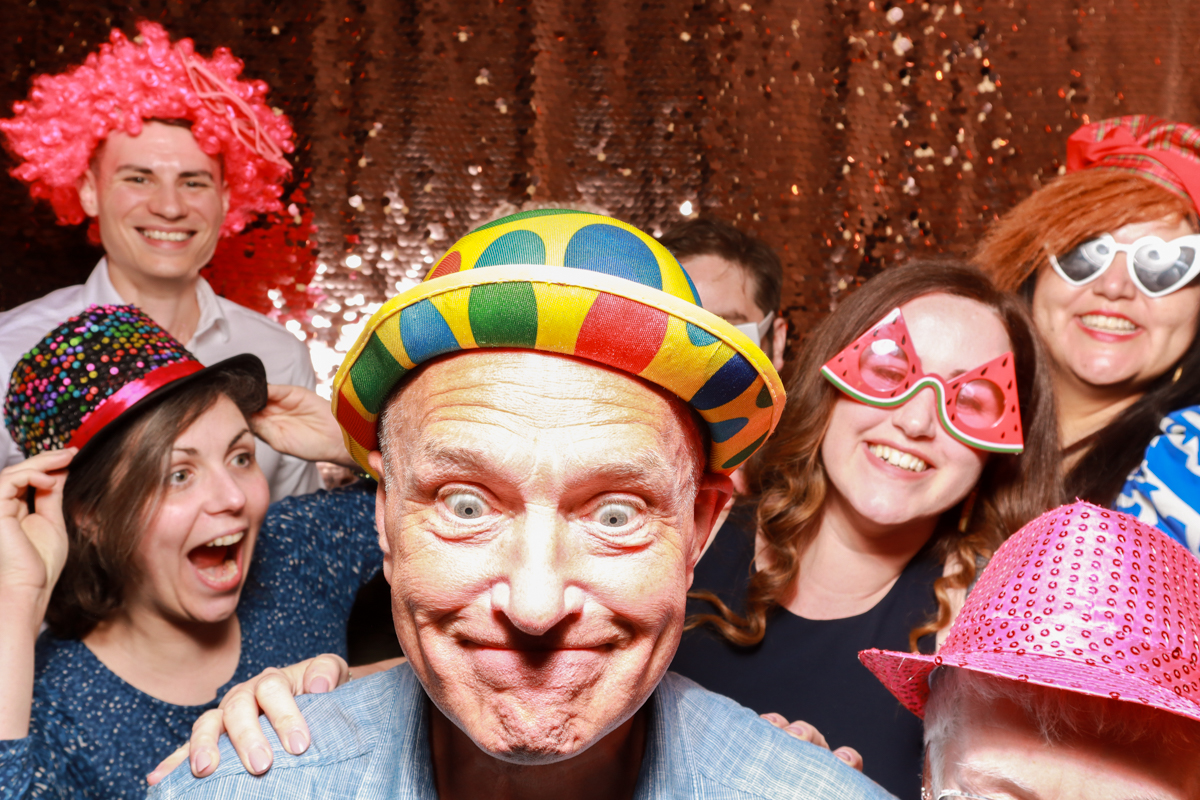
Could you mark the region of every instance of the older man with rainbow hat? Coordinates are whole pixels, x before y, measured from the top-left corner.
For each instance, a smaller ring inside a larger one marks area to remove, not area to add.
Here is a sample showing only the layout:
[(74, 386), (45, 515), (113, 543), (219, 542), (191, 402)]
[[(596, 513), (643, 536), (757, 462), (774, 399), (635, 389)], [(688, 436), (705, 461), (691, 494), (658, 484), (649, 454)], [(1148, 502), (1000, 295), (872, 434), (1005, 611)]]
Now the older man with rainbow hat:
[[(333, 408), (354, 461), (381, 478), (376, 513), (397, 634), (409, 663), (322, 694), (298, 698), (313, 739), (304, 755), (281, 757), (259, 778), (246, 774), (226, 739), (217, 771), (202, 780), (179, 768), (156, 788), (162, 798), (285, 798), (332, 795), (363, 798), (687, 798), (887, 797), (885, 792), (823, 749), (795, 739), (741, 706), (666, 671), (680, 638), (691, 575), (731, 489), (728, 474), (760, 447), (779, 419), (785, 392), (768, 358), (734, 327), (702, 309), (686, 272), (660, 243), (627, 224), (601, 216), (562, 209), (521, 213), (483, 226), (454, 244), (423, 283), (386, 303), (371, 319), (336, 377)], [(266, 723), (262, 728), (277, 756), (285, 752)]]

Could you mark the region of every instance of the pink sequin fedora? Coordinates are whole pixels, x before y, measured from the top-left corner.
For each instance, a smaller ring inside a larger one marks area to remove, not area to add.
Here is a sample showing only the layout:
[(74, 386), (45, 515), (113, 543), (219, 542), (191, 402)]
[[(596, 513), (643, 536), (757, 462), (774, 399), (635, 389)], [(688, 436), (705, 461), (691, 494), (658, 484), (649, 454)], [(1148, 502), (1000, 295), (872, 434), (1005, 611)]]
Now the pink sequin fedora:
[(860, 652), (859, 659), (908, 708), (922, 718), (929, 693), (929, 675), (938, 665), (952, 666), (1079, 693), (1136, 702), (1200, 721), (1200, 560), (1163, 533), (1128, 516), (1079, 501), (1048, 512), (1025, 526), (1001, 546), (970, 594), (939, 653), (934, 656), (871, 649)]

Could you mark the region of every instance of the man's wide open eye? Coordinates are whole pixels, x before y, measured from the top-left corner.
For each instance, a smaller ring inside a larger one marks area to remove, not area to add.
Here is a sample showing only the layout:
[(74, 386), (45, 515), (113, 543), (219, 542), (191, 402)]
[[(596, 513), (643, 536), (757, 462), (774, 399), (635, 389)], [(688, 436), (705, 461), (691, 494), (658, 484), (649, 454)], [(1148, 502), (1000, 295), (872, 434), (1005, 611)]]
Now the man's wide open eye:
[(627, 526), (636, 516), (637, 510), (632, 504), (621, 502), (608, 502), (603, 505), (593, 514), (593, 518), (601, 525), (606, 528), (618, 529)]
[(490, 510), (488, 504), (477, 495), (465, 492), (456, 492), (446, 497), (444, 503), (454, 517), (464, 520), (474, 520), (484, 517)]

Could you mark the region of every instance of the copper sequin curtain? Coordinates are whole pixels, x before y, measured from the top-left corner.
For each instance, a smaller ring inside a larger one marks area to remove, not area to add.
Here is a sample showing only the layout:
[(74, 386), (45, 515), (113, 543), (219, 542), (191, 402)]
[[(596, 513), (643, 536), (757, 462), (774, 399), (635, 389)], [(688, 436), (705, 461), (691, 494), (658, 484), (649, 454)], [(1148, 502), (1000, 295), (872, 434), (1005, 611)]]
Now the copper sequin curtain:
[[(443, 248), (498, 209), (530, 202), (583, 203), (657, 232), (693, 213), (711, 213), (735, 221), (779, 249), (786, 267), (785, 309), (801, 329), (827, 311), (840, 295), (888, 264), (916, 253), (965, 251), (992, 217), (1059, 172), (1066, 136), (1085, 121), (1123, 113), (1151, 113), (1197, 123), (1200, 17), (1187, 0), (1065, 0), (928, 3), (900, 0), (704, 2), (700, 0), (534, 2), (507, 0), (335, 0), (85, 3), (3, 0), (0, 101), (5, 109), (26, 93), (32, 74), (62, 69), (96, 47), (114, 24), (132, 34), (136, 18), (159, 20), (176, 36), (192, 36), (203, 53), (225, 44), (246, 61), (246, 74), (265, 79), (298, 130), (297, 175), (313, 211), (316, 274), (296, 299), (259, 286), (260, 302), (309, 338), (321, 372), (329, 369), (366, 311), (420, 277)], [(81, 230), (63, 229), (10, 178), (0, 178), (0, 309), (84, 278), (97, 257)]]

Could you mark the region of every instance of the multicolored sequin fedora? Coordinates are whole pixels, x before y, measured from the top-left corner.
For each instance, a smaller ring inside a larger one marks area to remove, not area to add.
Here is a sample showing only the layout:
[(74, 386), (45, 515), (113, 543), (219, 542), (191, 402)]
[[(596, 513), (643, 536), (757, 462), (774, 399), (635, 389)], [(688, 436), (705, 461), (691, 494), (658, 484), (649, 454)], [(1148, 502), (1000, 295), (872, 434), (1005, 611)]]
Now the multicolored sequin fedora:
[(250, 354), (237, 355), (206, 368), (184, 346), (135, 306), (92, 306), (47, 333), (14, 367), (4, 405), (4, 423), (27, 458), (45, 450), (73, 447), (81, 448), (75, 459), (83, 458), (95, 445), (119, 426), (113, 423), (133, 418), (129, 412), (145, 408), (168, 393), (218, 371), (237, 370), (254, 377), (261, 387), (261, 408), (266, 402), (266, 374), (260, 359)]
[(1024, 527), (1001, 546), (969, 595), (937, 656), (866, 649), (859, 659), (908, 708), (922, 718), (929, 693), (929, 675), (939, 666), (951, 666), (1078, 693), (1139, 703), (1200, 721), (1200, 560), (1162, 532), (1125, 515), (1082, 502), (1049, 511)]
[(376, 420), (391, 389), (418, 365), (442, 355), (480, 348), (521, 348), (576, 357), (629, 373), (663, 388), (685, 401), (707, 422), (711, 440), (709, 470), (730, 474), (762, 445), (779, 420), (786, 395), (779, 376), (759, 347), (722, 319), (701, 308), (697, 292), (679, 262), (656, 240), (628, 224), (605, 216), (563, 209), (545, 209), (516, 214), (482, 226), (453, 244), (421, 284), (388, 301), (371, 318), (335, 376), (332, 405), (352, 458), (370, 472), (367, 455), (378, 448)]

